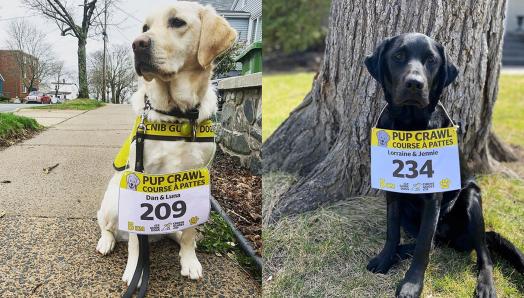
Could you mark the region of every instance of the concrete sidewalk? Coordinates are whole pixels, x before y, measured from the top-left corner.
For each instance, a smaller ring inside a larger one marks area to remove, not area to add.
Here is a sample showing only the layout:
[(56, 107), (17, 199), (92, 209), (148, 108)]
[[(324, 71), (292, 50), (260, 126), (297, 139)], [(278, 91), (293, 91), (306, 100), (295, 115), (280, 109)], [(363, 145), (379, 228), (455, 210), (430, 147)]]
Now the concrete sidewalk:
[[(112, 160), (135, 120), (129, 105), (109, 105), (92, 111), (59, 111), (63, 114), (39, 110), (23, 111), (19, 113), (36, 117), (40, 123), (50, 120), (48, 129), (34, 138), (2, 151), (0, 157), (0, 181), (10, 181), (10, 183), (0, 183), (0, 242), (3, 247), (0, 251), (0, 297), (50, 297), (63, 296), (86, 297), (120, 297), (127, 287), (120, 279), (126, 264), (127, 247), (126, 243), (118, 243), (114, 252), (108, 256), (102, 257), (95, 250), (100, 232), (95, 217), (107, 183), (113, 172)], [(197, 253), (204, 269), (204, 279), (197, 282), (181, 278), (178, 257), (178, 246), (172, 241), (164, 240), (152, 245), (152, 264), (149, 297), (167, 296), (172, 297), (193, 296), (257, 297), (261, 294), (260, 284), (229, 258), (201, 253)], [(47, 175), (42, 169), (59, 163), (58, 167)]]

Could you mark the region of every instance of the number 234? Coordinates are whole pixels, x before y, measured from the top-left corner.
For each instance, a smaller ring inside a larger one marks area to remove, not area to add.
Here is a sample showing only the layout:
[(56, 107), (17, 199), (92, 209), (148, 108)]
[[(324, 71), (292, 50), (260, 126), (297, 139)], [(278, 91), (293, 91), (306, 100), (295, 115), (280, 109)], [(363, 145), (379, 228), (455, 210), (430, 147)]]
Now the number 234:
[[(432, 166), (432, 160), (426, 160), (419, 171), (418, 168), (418, 163), (413, 160), (408, 160), (404, 162), (401, 160), (396, 159), (392, 162), (398, 166), (393, 173), (393, 176), (399, 178), (415, 178), (421, 175), (427, 175), (428, 179), (432, 177), (434, 173)], [(401, 173), (405, 166), (409, 172), (405, 174)]]

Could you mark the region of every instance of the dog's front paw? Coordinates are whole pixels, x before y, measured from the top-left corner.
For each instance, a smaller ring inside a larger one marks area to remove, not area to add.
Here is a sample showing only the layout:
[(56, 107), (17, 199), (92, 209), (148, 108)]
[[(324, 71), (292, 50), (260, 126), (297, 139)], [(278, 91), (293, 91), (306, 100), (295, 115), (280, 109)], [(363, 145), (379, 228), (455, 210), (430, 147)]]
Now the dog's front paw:
[(415, 298), (420, 297), (422, 292), (423, 286), (423, 282), (421, 281), (413, 281), (405, 279), (404, 279), (397, 288), (396, 293), (396, 297), (403, 298)]
[(103, 233), (98, 242), (96, 249), (100, 254), (105, 255), (109, 254), (114, 249), (115, 245), (116, 242), (114, 237), (111, 233), (107, 232)]
[(475, 293), (475, 297), (484, 298), (493, 298), (497, 297), (493, 279), (492, 272), (492, 271), (488, 269), (484, 269), (479, 272), (477, 285)]
[(181, 275), (184, 276), (188, 276), (189, 278), (194, 280), (199, 279), (203, 277), (202, 268), (202, 267), (195, 254), (193, 253), (189, 253), (187, 254), (182, 254), (180, 258), (181, 270)]
[(367, 266), (367, 270), (368, 270), (374, 273), (379, 273), (386, 274), (394, 263), (395, 263), (395, 260), (393, 255), (388, 253), (380, 253), (380, 254), (370, 260)]
[[(131, 282), (136, 268), (136, 263), (135, 266), (130, 266), (129, 263), (126, 267), (122, 277), (122, 281), (126, 282), (127, 286), (129, 286)], [(142, 275), (137, 285), (138, 289), (141, 285), (142, 279)]]

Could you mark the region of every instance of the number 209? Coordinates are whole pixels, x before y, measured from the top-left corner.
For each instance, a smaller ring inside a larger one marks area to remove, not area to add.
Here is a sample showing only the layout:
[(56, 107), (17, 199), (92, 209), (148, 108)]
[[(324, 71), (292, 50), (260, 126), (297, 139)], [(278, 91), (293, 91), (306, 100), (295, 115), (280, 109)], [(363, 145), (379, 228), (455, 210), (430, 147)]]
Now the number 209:
[[(434, 173), (432, 166), (432, 160), (426, 160), (419, 171), (418, 168), (418, 163), (413, 160), (409, 160), (405, 161), (405, 163), (401, 160), (396, 159), (392, 162), (398, 166), (393, 173), (393, 176), (399, 178), (415, 178), (421, 175), (427, 175), (428, 179), (432, 177)], [(409, 167), (406, 169), (410, 172), (405, 174), (401, 173), (404, 167)]]
[(149, 216), (154, 210), (154, 214), (158, 219), (163, 220), (169, 218), (173, 213), (173, 218), (177, 218), (183, 216), (186, 212), (186, 203), (183, 201), (175, 201), (172, 205), (165, 203), (160, 203), (154, 208), (152, 204), (146, 203), (142, 203), (140, 206), (147, 209), (140, 217), (141, 220), (154, 220), (154, 216)]

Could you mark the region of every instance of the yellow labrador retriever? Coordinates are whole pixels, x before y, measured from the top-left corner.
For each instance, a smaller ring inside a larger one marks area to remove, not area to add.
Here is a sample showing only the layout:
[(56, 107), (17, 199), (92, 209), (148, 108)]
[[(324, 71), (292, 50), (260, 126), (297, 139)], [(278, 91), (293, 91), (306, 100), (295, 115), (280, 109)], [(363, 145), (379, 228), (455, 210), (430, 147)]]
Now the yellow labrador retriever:
[[(154, 109), (149, 111), (147, 118), (151, 121), (189, 121), (185, 119), (167, 115), (160, 111), (170, 111), (177, 107), (181, 112), (196, 108), (200, 111), (197, 122), (210, 118), (217, 108), (216, 96), (210, 85), (214, 59), (233, 45), (237, 35), (236, 31), (230, 27), (226, 20), (218, 15), (212, 7), (204, 6), (194, 2), (177, 1), (171, 6), (163, 9), (149, 16), (143, 26), (142, 32), (133, 43), (136, 72), (145, 79), (139, 90), (131, 97), (132, 109), (139, 115), (143, 112), (146, 95)], [(194, 142), (146, 140), (144, 146), (144, 169), (146, 173), (168, 173), (203, 167), (212, 159), (215, 144)], [(104, 255), (110, 253), (115, 245), (115, 241), (128, 239), (128, 261), (122, 278), (129, 286), (138, 260), (139, 243), (136, 234), (128, 234), (117, 230), (119, 182), (123, 174), (116, 172), (110, 181), (97, 215), (101, 233), (96, 250)], [(180, 252), (181, 274), (192, 279), (202, 278), (202, 267), (195, 253), (195, 241), (196, 231), (193, 227), (185, 230), (168, 235), (180, 244)], [(131, 144), (128, 165), (133, 169), (135, 162), (135, 145)]]

